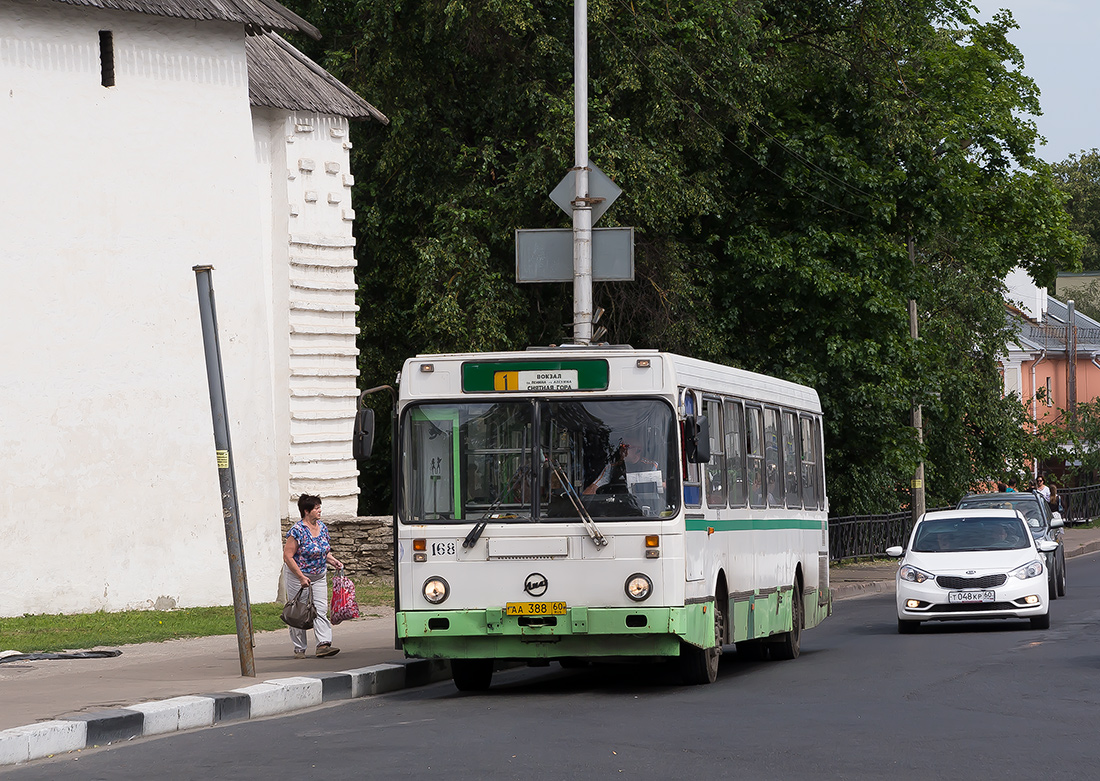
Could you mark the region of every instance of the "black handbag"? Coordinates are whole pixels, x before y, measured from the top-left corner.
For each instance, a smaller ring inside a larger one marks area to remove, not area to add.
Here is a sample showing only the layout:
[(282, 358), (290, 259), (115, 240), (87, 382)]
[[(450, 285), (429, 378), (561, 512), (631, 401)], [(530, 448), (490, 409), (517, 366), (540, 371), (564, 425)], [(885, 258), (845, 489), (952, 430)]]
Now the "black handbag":
[[(285, 603), (281, 616), (282, 621), (289, 626), (305, 630), (313, 627), (317, 613), (313, 603), (311, 587), (302, 586), (296, 595)], [(303, 593), (306, 599), (302, 600)]]

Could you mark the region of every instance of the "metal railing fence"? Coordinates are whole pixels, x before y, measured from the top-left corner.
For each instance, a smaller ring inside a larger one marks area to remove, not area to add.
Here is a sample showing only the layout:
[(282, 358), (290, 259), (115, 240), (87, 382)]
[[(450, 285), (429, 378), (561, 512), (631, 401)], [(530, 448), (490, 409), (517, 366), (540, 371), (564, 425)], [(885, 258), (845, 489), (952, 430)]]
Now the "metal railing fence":
[[(913, 526), (912, 512), (907, 510), (902, 512), (880, 515), (848, 516), (829, 519), (828, 533), (829, 541), (829, 558), (833, 562), (864, 557), (885, 557), (885, 548), (895, 545), (905, 545)], [(940, 510), (949, 508), (935, 508)]]
[(1063, 518), (1067, 524), (1088, 522), (1095, 518), (1100, 517), (1100, 484), (1081, 487), (1058, 489), (1057, 494), (1062, 500), (1062, 512)]

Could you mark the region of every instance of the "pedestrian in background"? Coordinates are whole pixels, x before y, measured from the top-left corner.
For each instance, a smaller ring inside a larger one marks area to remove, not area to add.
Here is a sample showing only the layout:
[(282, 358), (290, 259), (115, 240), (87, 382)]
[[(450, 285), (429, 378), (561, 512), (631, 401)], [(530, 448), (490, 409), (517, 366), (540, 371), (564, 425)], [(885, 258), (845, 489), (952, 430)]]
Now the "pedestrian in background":
[(1049, 489), (1050, 493), (1049, 502), (1052, 512), (1057, 512), (1063, 515), (1063, 506), (1062, 497), (1057, 492), (1056, 486), (1050, 484)]
[(1007, 483), (1007, 492), (1016, 492), (1016, 486), (1017, 482), (1015, 478), (1010, 478)]
[(1042, 495), (1045, 501), (1050, 502), (1051, 496), (1050, 488), (1045, 485), (1044, 477), (1040, 475), (1036, 479), (1035, 490)]
[[(328, 617), (327, 570), (328, 564), (340, 570), (344, 565), (332, 555), (328, 528), (320, 519), (322, 502), (319, 496), (303, 494), (297, 500), (302, 519), (289, 530), (283, 552), (284, 566), (284, 581), (288, 599), (299, 592), (300, 588), (308, 588), (316, 611), (314, 630), (317, 657), (333, 656), (340, 650), (332, 645), (332, 625)], [(289, 627), (295, 658), (306, 658), (307, 630)]]

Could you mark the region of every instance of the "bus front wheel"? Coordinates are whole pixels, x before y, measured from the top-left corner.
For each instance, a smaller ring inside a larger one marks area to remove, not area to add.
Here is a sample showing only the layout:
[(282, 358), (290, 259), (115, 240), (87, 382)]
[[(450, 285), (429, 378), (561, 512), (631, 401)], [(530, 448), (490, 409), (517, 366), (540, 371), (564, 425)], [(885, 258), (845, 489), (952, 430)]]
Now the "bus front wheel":
[(494, 670), (494, 663), (492, 659), (451, 659), (451, 666), (452, 678), (457, 690), (465, 692), (485, 691), (489, 688)]
[(707, 648), (700, 648), (682, 641), (679, 659), (681, 676), (685, 684), (693, 685), (714, 683), (717, 678), (719, 663), (726, 634), (727, 608), (724, 600), (718, 598), (715, 605), (715, 629), (714, 646)]

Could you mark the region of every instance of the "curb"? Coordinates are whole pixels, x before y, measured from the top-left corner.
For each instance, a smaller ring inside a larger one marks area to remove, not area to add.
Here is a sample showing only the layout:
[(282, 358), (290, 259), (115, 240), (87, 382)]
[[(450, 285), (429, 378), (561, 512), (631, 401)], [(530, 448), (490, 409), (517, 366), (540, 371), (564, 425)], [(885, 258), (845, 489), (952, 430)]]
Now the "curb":
[(139, 738), (286, 713), (336, 701), (376, 695), (419, 686), (450, 678), (449, 662), (445, 660), (410, 659), (339, 672), (325, 672), (266, 681), (226, 692), (178, 697), (165, 700), (140, 703), (121, 708), (65, 715), (57, 719), (0, 731), (0, 766), (20, 764), (28, 761)]
[(1089, 543), (1087, 543), (1076, 548), (1072, 551), (1067, 551), (1065, 555), (1070, 558), (1094, 552), (1100, 550), (1100, 540)]
[(896, 582), (892, 580), (887, 581), (871, 581), (847, 583), (835, 587), (831, 586), (832, 600), (837, 601), (884, 593), (896, 594)]

